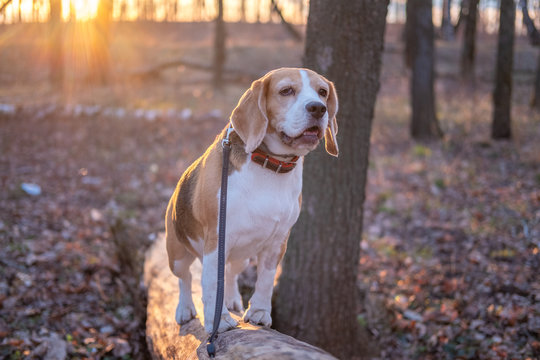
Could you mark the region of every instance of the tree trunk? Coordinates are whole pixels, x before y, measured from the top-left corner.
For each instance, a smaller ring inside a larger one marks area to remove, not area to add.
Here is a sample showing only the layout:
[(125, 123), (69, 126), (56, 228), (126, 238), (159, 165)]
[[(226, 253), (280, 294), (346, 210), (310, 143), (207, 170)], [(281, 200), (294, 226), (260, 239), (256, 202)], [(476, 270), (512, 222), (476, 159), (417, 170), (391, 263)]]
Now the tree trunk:
[(37, 22), (38, 17), (37, 14), (38, 14), (37, 7), (37, 2), (36, 0), (32, 0), (32, 20), (33, 22)]
[(64, 78), (64, 65), (63, 42), (62, 6), (62, 0), (50, 0), (50, 13), (49, 17), (50, 37), (50, 69), (49, 78), (51, 83), (55, 86), (62, 86)]
[[(527, 29), (527, 34), (529, 38), (531, 45), (536, 46), (540, 46), (540, 33), (537, 29), (533, 21), (530, 17), (528, 11), (528, 7), (527, 0), (520, 0), (520, 5), (522, 10), (523, 18), (523, 22)], [(538, 57), (534, 89), (533, 90), (533, 94), (531, 98), (531, 107), (536, 109), (540, 111), (540, 54), (539, 52)]]
[(110, 80), (111, 73), (110, 72), (110, 30), (112, 19), (113, 0), (99, 0), (96, 18), (95, 20), (96, 30), (91, 57), (90, 82), (105, 84)]
[(75, 7), (74, 0), (70, 0), (69, 3), (69, 22), (72, 23), (76, 21), (76, 11)]
[(429, 139), (441, 137), (442, 132), (439, 126), (435, 110), (434, 76), (434, 64), (435, 60), (434, 51), (434, 29), (432, 19), (432, 5), (431, 0), (409, 0), (408, 5), (411, 17), (410, 26), (411, 39), (410, 48), (412, 65), (411, 84), (411, 105), (412, 109), (411, 126), (411, 136), (416, 139)]
[(413, 56), (412, 51), (414, 42), (416, 41), (415, 36), (413, 29), (414, 20), (412, 11), (413, 7), (411, 4), (412, 1), (408, 0), (406, 3), (406, 16), (404, 28), (403, 33), (403, 40), (405, 41), (404, 56), (404, 62), (407, 68), (411, 69), (413, 61)]
[(468, 0), (467, 14), (465, 22), (465, 29), (462, 52), (461, 55), (461, 73), (462, 79), (466, 80), (474, 84), (475, 76), (475, 46), (477, 22), (477, 12), (479, 0)]
[(261, 11), (260, 6), (261, 8), (260, 0), (256, 0), (255, 2), (256, 10), (256, 23), (260, 23), (261, 22), (260, 19), (260, 9)]
[(214, 59), (213, 63), (214, 69), (213, 80), (213, 84), (216, 89), (221, 89), (223, 86), (223, 72), (224, 66), (226, 59), (226, 51), (225, 47), (226, 35), (225, 25), (223, 17), (223, 0), (217, 0), (218, 14), (215, 21), (214, 53)]
[(241, 0), (240, 9), (240, 19), (242, 22), (246, 22), (246, 0)]
[(538, 56), (536, 72), (534, 89), (533, 94), (531, 100), (531, 107), (535, 108), (536, 110), (540, 111), (540, 51), (538, 55)]
[(18, 23), (21, 23), (22, 21), (22, 7), (21, 9), (22, 0), (19, 0), (18, 5)]
[(516, 8), (513, 0), (501, 0), (500, 7), (500, 20), (497, 52), (496, 79), (493, 97), (494, 110), (493, 115), (492, 132), (491, 134), (493, 139), (506, 139), (511, 138), (511, 106), (512, 84), (513, 52), (514, 42), (515, 22)]
[(528, 12), (528, 7), (527, 0), (520, 0), (520, 4), (522, 11), (523, 22), (526, 27), (530, 43), (534, 46), (540, 46), (540, 32), (537, 30), (535, 25)]
[(451, 0), (443, 0), (442, 9), (441, 31), (441, 35), (442, 39), (449, 41), (454, 39), (454, 31), (451, 19)]
[(365, 191), (371, 128), (376, 97), (379, 87), (379, 79), (388, 1), (372, 0), (363, 0), (352, 2), (345, 0), (312, 0), (310, 4), (305, 52), (304, 65), (326, 76), (335, 83), (340, 101), (338, 117), (341, 154), (338, 159), (330, 157), (320, 148), (307, 156), (304, 165), (303, 211), (297, 224), (293, 227), (276, 292), (273, 320), (277, 329), (326, 350), (340, 358), (349, 359), (354, 355), (365, 354), (368, 346), (367, 335), (361, 332), (357, 322), (358, 290), (357, 286)]

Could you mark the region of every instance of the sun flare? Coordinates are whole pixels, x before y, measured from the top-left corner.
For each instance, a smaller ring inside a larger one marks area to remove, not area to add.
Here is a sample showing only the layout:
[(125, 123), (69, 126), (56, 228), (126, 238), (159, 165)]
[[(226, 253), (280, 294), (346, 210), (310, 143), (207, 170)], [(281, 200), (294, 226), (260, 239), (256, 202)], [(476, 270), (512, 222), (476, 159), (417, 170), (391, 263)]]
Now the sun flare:
[(77, 20), (88, 20), (96, 16), (98, 4), (99, 0), (63, 0), (64, 16), (69, 17), (70, 9), (72, 8), (74, 10)]

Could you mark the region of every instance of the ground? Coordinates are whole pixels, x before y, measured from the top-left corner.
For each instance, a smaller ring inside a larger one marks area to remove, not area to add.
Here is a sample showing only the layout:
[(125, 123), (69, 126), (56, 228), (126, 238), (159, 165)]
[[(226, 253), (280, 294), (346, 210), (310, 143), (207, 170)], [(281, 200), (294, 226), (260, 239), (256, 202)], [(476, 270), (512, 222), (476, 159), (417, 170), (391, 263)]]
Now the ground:
[[(145, 358), (144, 334), (145, 306), (140, 277), (143, 250), (163, 231), (165, 206), (182, 171), (209, 145), (248, 84), (233, 84), (216, 93), (206, 84), (208, 74), (175, 67), (152, 79), (141, 79), (133, 75), (160, 63), (181, 57), (210, 64), (211, 25), (205, 24), (122, 24), (117, 25), (112, 49), (117, 77), (109, 86), (88, 85), (75, 65), (85, 56), (74, 50), (63, 93), (45, 83), (44, 41), (39, 26), (0, 26), (4, 48), (0, 55), (0, 161), (0, 358), (36, 358), (66, 354), (71, 358)], [(403, 69), (398, 27), (390, 26), (387, 36), (381, 87), (374, 120), (363, 234), (358, 236), (362, 246), (359, 281), (364, 296), (357, 318), (379, 344), (382, 359), (420, 358), (523, 359), (540, 357), (540, 281), (537, 272), (540, 262), (540, 115), (528, 108), (537, 53), (521, 38), (517, 39), (513, 112), (514, 140), (501, 142), (490, 141), (492, 77), (496, 38), (482, 33), (479, 45), (477, 80), (473, 85), (463, 83), (456, 77), (460, 43), (438, 43), (437, 113), (446, 136), (440, 142), (416, 143), (408, 135), (409, 116), (407, 71)], [(275, 67), (301, 65), (302, 45), (290, 40), (279, 25), (229, 25), (229, 67), (259, 74)]]

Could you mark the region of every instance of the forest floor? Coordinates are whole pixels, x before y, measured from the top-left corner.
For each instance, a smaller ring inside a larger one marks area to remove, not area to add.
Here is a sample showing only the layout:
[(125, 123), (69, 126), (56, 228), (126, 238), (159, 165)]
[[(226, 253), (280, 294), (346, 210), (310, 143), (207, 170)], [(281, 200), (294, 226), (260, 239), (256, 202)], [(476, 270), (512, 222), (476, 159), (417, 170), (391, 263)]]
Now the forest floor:
[[(163, 231), (165, 206), (181, 173), (211, 142), (248, 84), (229, 85), (223, 93), (216, 93), (206, 84), (207, 74), (174, 67), (155, 79), (118, 78), (109, 86), (95, 86), (76, 79), (79, 53), (73, 53), (66, 87), (61, 94), (44, 82), (43, 43), (39, 26), (24, 27), (0, 25), (1, 45), (11, 51), (0, 51), (0, 321), (0, 358), (53, 358), (67, 354), (71, 358), (147, 358), (144, 342), (145, 301), (140, 279), (143, 251)], [(460, 43), (438, 43), (437, 109), (445, 137), (441, 142), (425, 143), (412, 142), (408, 134), (408, 83), (400, 52), (399, 29), (389, 26), (380, 91), (373, 128), (361, 254), (359, 284), (365, 295), (357, 319), (380, 345), (381, 359), (532, 359), (540, 357), (540, 201), (540, 115), (527, 108), (536, 61), (534, 50), (521, 38), (517, 40), (513, 112), (513, 141), (490, 141), (492, 77), (496, 38), (483, 34), (479, 46), (477, 80), (473, 86), (456, 79)], [(210, 26), (206, 24), (119, 24), (113, 42), (116, 73), (131, 73), (181, 56), (209, 64)], [(289, 40), (279, 25), (246, 25), (230, 25), (230, 64), (256, 74), (283, 65), (300, 66), (302, 45)]]

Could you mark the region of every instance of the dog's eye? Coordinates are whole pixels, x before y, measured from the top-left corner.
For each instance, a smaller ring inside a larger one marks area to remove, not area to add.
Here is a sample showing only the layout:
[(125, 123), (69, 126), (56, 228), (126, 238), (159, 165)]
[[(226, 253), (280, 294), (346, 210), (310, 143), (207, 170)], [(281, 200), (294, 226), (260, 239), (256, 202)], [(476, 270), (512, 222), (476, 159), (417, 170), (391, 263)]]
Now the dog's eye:
[(319, 94), (319, 95), (326, 98), (326, 97), (328, 93), (326, 89), (322, 88), (321, 89), (320, 88), (318, 92)]
[(294, 95), (294, 89), (291, 87), (287, 87), (279, 91), (279, 94), (283, 96), (284, 96)]

